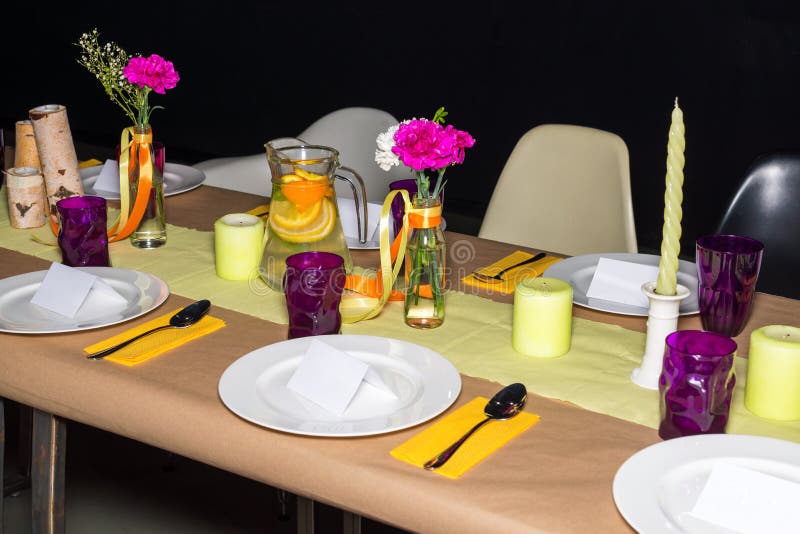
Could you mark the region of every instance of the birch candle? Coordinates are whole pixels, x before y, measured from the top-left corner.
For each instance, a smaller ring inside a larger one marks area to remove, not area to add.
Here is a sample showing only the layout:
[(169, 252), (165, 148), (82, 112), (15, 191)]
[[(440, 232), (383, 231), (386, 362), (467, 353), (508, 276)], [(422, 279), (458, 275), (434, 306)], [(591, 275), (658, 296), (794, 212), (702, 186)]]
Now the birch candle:
[(546, 357), (558, 357), (569, 351), (571, 343), (572, 309), (573, 291), (571, 285), (561, 280), (542, 277), (520, 281), (516, 286), (514, 299), (512, 329), (512, 346), (516, 351), (529, 356)]
[(217, 276), (229, 280), (248, 280), (251, 276), (256, 277), (258, 265), (260, 261), (264, 243), (264, 225), (260, 218), (249, 214), (236, 213), (226, 215), (217, 220), (214, 225), (215, 253), (215, 264)]
[(661, 255), (657, 280), (656, 293), (667, 296), (671, 296), (676, 294), (678, 259), (680, 248), (682, 210), (681, 205), (683, 194), (682, 194), (685, 140), (684, 136), (685, 130), (682, 111), (678, 105), (677, 96), (671, 118), (667, 151), (667, 166), (664, 217), (661, 248)]
[(751, 335), (749, 350), (744, 404), (750, 411), (759, 416), (780, 421), (800, 420), (800, 328), (781, 325), (770, 325), (754, 330)]

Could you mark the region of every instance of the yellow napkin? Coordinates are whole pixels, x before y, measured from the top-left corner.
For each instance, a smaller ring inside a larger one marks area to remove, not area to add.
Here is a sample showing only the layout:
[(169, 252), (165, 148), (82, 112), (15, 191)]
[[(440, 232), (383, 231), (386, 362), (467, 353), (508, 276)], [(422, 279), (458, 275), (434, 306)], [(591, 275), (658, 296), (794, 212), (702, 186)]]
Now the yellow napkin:
[[(413, 465), (421, 467), (429, 460), (439, 454), (457, 440), (485, 417), (484, 409), (489, 399), (478, 397), (471, 401), (427, 428), (391, 451), (392, 456)], [(513, 418), (505, 421), (490, 421), (472, 435), (444, 465), (434, 471), (450, 478), (458, 478), (465, 472), (518, 435), (538, 422), (539, 415), (522, 412)]]
[[(515, 290), (516, 284), (525, 279), (538, 277), (552, 264), (563, 259), (548, 255), (540, 260), (503, 273), (504, 281), (484, 282), (469, 274), (461, 280), (468, 285), (496, 291), (505, 294), (512, 294)], [(516, 251), (511, 254), (486, 267), (477, 269), (478, 272), (491, 276), (505, 268), (533, 257), (533, 255), (522, 251)]]
[(101, 164), (104, 163), (96, 159), (90, 159), (88, 160), (79, 162), (79, 168), (84, 168), (96, 166)]
[[(136, 365), (187, 342), (215, 331), (225, 326), (225, 322), (220, 319), (207, 315), (195, 324), (186, 328), (170, 328), (146, 336), (104, 358), (128, 366)], [(169, 324), (169, 319), (181, 309), (179, 308), (134, 328), (128, 330), (117, 335), (84, 348), (84, 351), (88, 354), (94, 353), (117, 344), (148, 330), (164, 325)]]

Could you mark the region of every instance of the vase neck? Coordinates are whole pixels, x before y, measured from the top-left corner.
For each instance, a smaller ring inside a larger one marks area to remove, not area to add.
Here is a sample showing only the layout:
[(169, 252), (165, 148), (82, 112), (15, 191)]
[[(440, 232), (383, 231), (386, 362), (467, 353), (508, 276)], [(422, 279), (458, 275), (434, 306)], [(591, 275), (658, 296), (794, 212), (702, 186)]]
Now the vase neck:
[(134, 125), (133, 128), (133, 141), (140, 144), (145, 144), (143, 143), (152, 144), (152, 127), (148, 124), (144, 126)]
[(430, 208), (438, 206), (441, 206), (441, 199), (437, 197), (425, 198), (419, 197), (415, 195), (412, 200), (413, 207), (418, 208)]

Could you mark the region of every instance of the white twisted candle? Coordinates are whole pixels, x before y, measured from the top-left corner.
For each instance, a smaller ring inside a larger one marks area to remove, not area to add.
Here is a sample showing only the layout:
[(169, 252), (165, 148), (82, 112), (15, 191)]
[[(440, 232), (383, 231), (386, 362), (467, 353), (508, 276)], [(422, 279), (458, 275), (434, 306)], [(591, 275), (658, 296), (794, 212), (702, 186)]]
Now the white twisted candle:
[(682, 189), (684, 178), (683, 169), (685, 160), (684, 155), (685, 145), (683, 115), (676, 97), (671, 119), (671, 124), (669, 132), (665, 197), (664, 219), (659, 268), (656, 289), (657, 294), (670, 296), (676, 294), (676, 290), (678, 266), (678, 258), (680, 247), (682, 209), (681, 204), (683, 196)]

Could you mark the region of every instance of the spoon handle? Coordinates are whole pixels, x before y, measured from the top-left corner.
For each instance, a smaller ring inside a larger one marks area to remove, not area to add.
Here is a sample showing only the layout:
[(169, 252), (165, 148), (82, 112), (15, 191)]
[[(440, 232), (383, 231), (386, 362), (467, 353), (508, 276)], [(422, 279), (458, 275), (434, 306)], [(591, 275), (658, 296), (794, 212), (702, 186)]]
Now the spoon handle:
[(163, 325), (153, 329), (149, 330), (129, 339), (111, 347), (87, 356), (88, 359), (100, 359), (120, 349), (145, 336), (164, 329), (173, 327), (173, 325)]
[(441, 466), (449, 460), (449, 459), (472, 434), (493, 418), (487, 417), (473, 427), (457, 441), (443, 451), (437, 456), (433, 458), (424, 464), (424, 468), (428, 470), (433, 470)]

